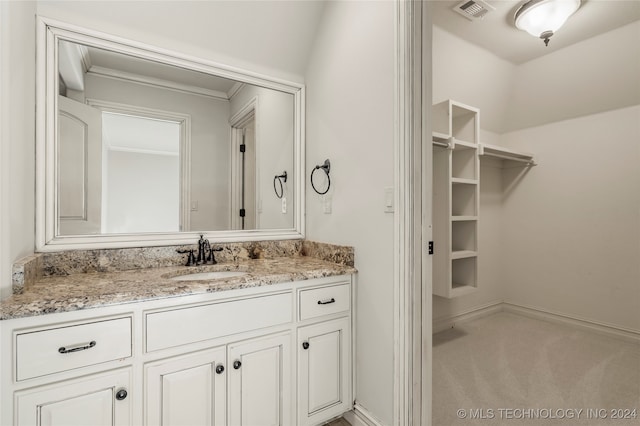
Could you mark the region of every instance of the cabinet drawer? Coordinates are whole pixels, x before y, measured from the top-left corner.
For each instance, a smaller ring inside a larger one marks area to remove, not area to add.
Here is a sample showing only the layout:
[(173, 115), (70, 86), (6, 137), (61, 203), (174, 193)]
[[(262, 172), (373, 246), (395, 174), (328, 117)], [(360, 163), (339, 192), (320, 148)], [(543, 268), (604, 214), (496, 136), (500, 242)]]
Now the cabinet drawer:
[(132, 356), (131, 323), (131, 317), (115, 319), (30, 332), (18, 333), (16, 337), (16, 350), (15, 354), (16, 370), (16, 377), (18, 381), (128, 357)]
[(292, 321), (292, 293), (279, 294), (184, 308), (146, 314), (146, 350), (149, 352), (186, 344), (222, 337), (234, 334), (288, 323)]
[(300, 321), (325, 315), (333, 314), (349, 310), (350, 306), (350, 284), (341, 284), (339, 285), (317, 288), (305, 290), (301, 290), (299, 296), (299, 309)]

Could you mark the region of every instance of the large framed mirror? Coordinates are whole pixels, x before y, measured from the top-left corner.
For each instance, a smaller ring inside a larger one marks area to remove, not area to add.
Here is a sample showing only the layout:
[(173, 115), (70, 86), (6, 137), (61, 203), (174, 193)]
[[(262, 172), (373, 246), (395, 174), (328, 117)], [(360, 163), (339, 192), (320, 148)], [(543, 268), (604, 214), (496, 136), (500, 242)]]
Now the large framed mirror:
[(214, 242), (302, 238), (304, 234), (304, 85), (274, 79), (159, 48), (39, 17), (38, 28), (38, 106), (36, 184), (36, 238), (38, 251), (85, 248), (133, 247), (193, 243), (201, 233)]

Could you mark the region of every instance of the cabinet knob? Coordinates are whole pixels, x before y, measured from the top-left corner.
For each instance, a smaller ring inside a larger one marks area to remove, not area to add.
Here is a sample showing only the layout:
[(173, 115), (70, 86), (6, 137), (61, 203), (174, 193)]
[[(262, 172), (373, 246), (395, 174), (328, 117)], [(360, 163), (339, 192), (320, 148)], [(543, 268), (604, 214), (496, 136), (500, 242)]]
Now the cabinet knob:
[(234, 360), (233, 367), (234, 369), (238, 370), (241, 366), (242, 365), (241, 361), (237, 360), (235, 362)]
[(120, 401), (126, 399), (128, 392), (124, 389), (119, 389), (116, 393), (115, 398)]
[(304, 341), (302, 344), (303, 349), (306, 350), (308, 349), (310, 345), (308, 341)]
[(215, 369), (215, 371), (217, 374), (221, 374), (223, 373), (225, 368), (224, 367), (222, 364), (218, 364)]

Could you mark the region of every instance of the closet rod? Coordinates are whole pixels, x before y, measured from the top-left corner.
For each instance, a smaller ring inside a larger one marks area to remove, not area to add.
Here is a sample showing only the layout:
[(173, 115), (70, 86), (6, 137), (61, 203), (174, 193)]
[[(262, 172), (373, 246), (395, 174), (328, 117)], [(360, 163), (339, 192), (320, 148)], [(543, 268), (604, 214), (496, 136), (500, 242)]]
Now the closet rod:
[(432, 143), (434, 145), (435, 145), (448, 148), (449, 147), (449, 143), (443, 142), (441, 142), (433, 140)]
[(507, 160), (525, 163), (528, 165), (533, 166), (537, 165), (533, 159), (524, 159), (510, 156), (491, 153), (486, 153), (486, 152), (482, 155), (494, 157)]

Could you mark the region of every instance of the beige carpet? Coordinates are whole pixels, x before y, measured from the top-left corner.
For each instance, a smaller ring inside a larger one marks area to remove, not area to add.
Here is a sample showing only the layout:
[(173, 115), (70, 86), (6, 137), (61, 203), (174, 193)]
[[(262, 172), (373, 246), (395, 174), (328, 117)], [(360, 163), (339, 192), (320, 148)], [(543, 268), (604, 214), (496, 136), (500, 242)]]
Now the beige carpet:
[[(598, 426), (605, 425), (640, 425), (640, 345), (566, 326), (533, 319), (509, 313), (500, 313), (466, 323), (433, 336), (433, 426), (471, 425)], [(617, 416), (636, 417), (629, 419), (613, 419)]]

